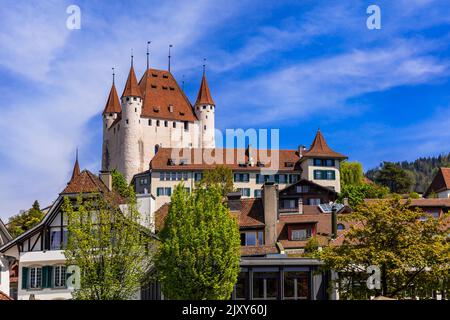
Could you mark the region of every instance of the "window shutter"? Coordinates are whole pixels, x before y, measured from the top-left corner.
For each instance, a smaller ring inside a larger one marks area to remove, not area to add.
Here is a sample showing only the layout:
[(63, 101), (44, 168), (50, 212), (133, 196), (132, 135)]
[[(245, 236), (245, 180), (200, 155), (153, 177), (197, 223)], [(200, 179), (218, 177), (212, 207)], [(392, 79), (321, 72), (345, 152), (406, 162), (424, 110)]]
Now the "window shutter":
[(22, 289), (27, 289), (28, 287), (28, 280), (29, 272), (29, 268), (25, 267), (22, 267)]
[(51, 284), (52, 278), (51, 280), (52, 267), (50, 266), (44, 266), (42, 269), (42, 287), (45, 288), (51, 288)]

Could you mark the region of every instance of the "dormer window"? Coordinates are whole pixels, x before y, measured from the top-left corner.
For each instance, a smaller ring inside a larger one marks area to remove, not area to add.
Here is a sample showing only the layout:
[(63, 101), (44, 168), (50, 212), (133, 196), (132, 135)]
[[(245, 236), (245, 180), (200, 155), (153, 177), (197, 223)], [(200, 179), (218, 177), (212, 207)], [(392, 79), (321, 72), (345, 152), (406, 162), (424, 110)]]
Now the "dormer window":
[(153, 84), (152, 83), (151, 88), (156, 89), (157, 87), (158, 86)]
[(173, 91), (176, 89), (173, 87), (169, 87), (170, 90)]
[(167, 74), (163, 74), (163, 78), (168, 79), (168, 75)]
[(127, 96), (126, 101), (129, 101), (131, 99), (128, 97)]
[(173, 113), (173, 105), (169, 105), (168, 110), (169, 108), (169, 112)]
[(285, 167), (293, 167), (294, 165), (294, 163), (292, 162), (285, 162)]
[(173, 159), (169, 158), (168, 161), (167, 165), (168, 164), (170, 166), (176, 165), (175, 164), (174, 162)]
[(157, 77), (158, 75), (156, 73), (152, 73), (152, 77)]

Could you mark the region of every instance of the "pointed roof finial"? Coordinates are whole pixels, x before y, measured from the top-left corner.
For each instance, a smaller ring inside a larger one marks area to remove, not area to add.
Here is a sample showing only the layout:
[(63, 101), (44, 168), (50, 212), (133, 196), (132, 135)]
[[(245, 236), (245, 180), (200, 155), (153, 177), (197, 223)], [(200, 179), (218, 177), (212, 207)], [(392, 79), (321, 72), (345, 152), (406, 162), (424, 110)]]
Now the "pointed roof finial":
[(184, 81), (185, 76), (183, 73), (182, 78), (182, 90), (184, 93), (185, 79)]
[(133, 53), (133, 49), (131, 49), (131, 67), (133, 67), (133, 60), (134, 58)]
[(215, 105), (215, 104), (212, 98), (208, 84), (206, 78), (205, 69), (205, 65), (203, 65), (203, 74), (201, 83), (197, 98), (195, 105), (207, 104), (208, 105)]
[(114, 86), (115, 83), (115, 69), (116, 68), (112, 67), (112, 77), (113, 81), (112, 82)]
[(74, 166), (72, 175), (70, 181), (71, 183), (80, 173), (80, 169), (78, 159), (78, 146), (76, 149), (76, 158)]
[(146, 52), (147, 58), (147, 71), (149, 68), (149, 46), (151, 42), (152, 41), (147, 41), (147, 54)]
[(204, 58), (203, 61), (203, 75), (205, 75), (206, 69), (206, 58)]
[(169, 48), (168, 61), (168, 70), (170, 73), (171, 69), (171, 48), (174, 46), (171, 44), (169, 44)]

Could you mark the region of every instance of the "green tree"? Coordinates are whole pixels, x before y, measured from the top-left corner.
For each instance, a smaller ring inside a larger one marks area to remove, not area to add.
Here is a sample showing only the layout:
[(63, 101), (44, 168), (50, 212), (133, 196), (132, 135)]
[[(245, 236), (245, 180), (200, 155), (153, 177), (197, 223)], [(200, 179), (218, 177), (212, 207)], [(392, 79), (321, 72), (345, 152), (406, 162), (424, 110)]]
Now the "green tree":
[(382, 167), (375, 175), (375, 182), (389, 188), (391, 192), (400, 194), (405, 193), (409, 193), (414, 182), (410, 173), (403, 169), (399, 165), (389, 162), (384, 162)]
[(240, 239), (237, 219), (230, 215), (230, 211), (223, 201), (222, 190), (215, 186), (196, 189), (190, 196), (181, 184), (175, 188), (164, 227), (160, 233), (161, 244), (155, 259), (155, 264), (164, 295), (170, 299), (185, 299), (202, 300), (229, 299), (238, 276), (240, 255)]
[(32, 206), (32, 208), (24, 212), (14, 216), (10, 218), (7, 226), (8, 230), (13, 238), (15, 238), (34, 227), (41, 221), (44, 216), (44, 214), (40, 209), (39, 201), (35, 200)]
[(123, 175), (118, 171), (114, 169), (111, 173), (113, 189), (124, 198), (127, 199), (134, 198), (134, 192), (133, 188), (129, 185)]
[(341, 182), (341, 186), (354, 185), (360, 185), (364, 183), (364, 175), (362, 165), (361, 163), (356, 161), (352, 162), (344, 161), (343, 163), (342, 161), (340, 168)]
[[(392, 198), (363, 204), (357, 207), (352, 214), (340, 217), (355, 223), (346, 234), (344, 242), (341, 246), (331, 246), (326, 248), (320, 253), (320, 257), (325, 263), (328, 269), (335, 270), (340, 273), (340, 294), (347, 299), (358, 299), (365, 298), (371, 295), (382, 295), (390, 297), (401, 298), (409, 294), (410, 288), (427, 288), (427, 290), (415, 291), (414, 295), (429, 293), (431, 289), (449, 293), (449, 256), (450, 244), (447, 240), (446, 220), (448, 215), (438, 218), (434, 218), (418, 209), (411, 209), (410, 200), (404, 201), (397, 196)], [(370, 266), (378, 266), (381, 271), (381, 290), (369, 290), (365, 283), (368, 276), (365, 269)]]
[(80, 269), (80, 288), (75, 290), (73, 294), (74, 299), (83, 300), (124, 300), (129, 299), (135, 295), (148, 277), (152, 261), (153, 242), (149, 231), (141, 226), (140, 215), (133, 202), (127, 204), (127, 209), (120, 210), (117, 201), (111, 197), (104, 197), (98, 196), (88, 199), (80, 195), (74, 206), (68, 197), (64, 197), (63, 211), (68, 217), (68, 231), (69, 235), (67, 247), (64, 252), (67, 265), (77, 265)]
[(360, 204), (366, 199), (379, 199), (387, 197), (389, 193), (389, 189), (386, 187), (380, 186), (376, 184), (369, 184), (365, 183), (360, 185), (343, 185), (341, 192), (338, 196), (337, 202), (343, 203), (344, 198), (347, 198), (350, 206), (353, 208)]
[(204, 170), (202, 180), (199, 182), (198, 187), (204, 187), (208, 188), (213, 186), (219, 188), (222, 195), (225, 196), (229, 193), (234, 191), (233, 180), (233, 173), (231, 169), (225, 166), (221, 165), (213, 169)]

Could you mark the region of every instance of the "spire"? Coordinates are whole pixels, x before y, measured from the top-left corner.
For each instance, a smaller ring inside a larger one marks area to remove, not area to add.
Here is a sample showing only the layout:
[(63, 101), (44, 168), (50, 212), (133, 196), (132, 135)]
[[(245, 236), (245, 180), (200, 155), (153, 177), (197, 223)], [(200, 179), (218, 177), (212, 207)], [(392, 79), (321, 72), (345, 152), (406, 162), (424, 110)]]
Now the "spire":
[(127, 96), (140, 97), (142, 98), (142, 95), (139, 89), (136, 76), (134, 71), (133, 64), (134, 63), (132, 63), (124, 90), (122, 96), (123, 97)]
[(169, 47), (168, 62), (168, 70), (170, 73), (171, 69), (171, 48), (174, 46), (170, 44)]
[(321, 129), (318, 129), (315, 137), (311, 145), (309, 150), (305, 153), (305, 156), (329, 157), (336, 158), (342, 158), (344, 159), (348, 157), (344, 155), (334, 151), (329, 147), (322, 134), (320, 130)]
[(78, 147), (76, 150), (76, 160), (74, 166), (72, 175), (70, 181), (71, 183), (80, 173), (80, 169), (78, 159)]
[(151, 42), (152, 41), (147, 41), (147, 54), (146, 52), (147, 58), (147, 66), (146, 70), (150, 69), (149, 68), (149, 46)]
[(121, 111), (121, 107), (118, 96), (115, 86), (115, 77), (114, 68), (112, 68), (113, 72), (113, 80), (108, 99), (104, 109), (103, 114), (104, 115), (108, 113), (120, 113)]
[(206, 79), (205, 64), (203, 66), (203, 74), (200, 88), (198, 94), (196, 102), (195, 105), (204, 104), (215, 105), (215, 104), (212, 98), (208, 84)]

